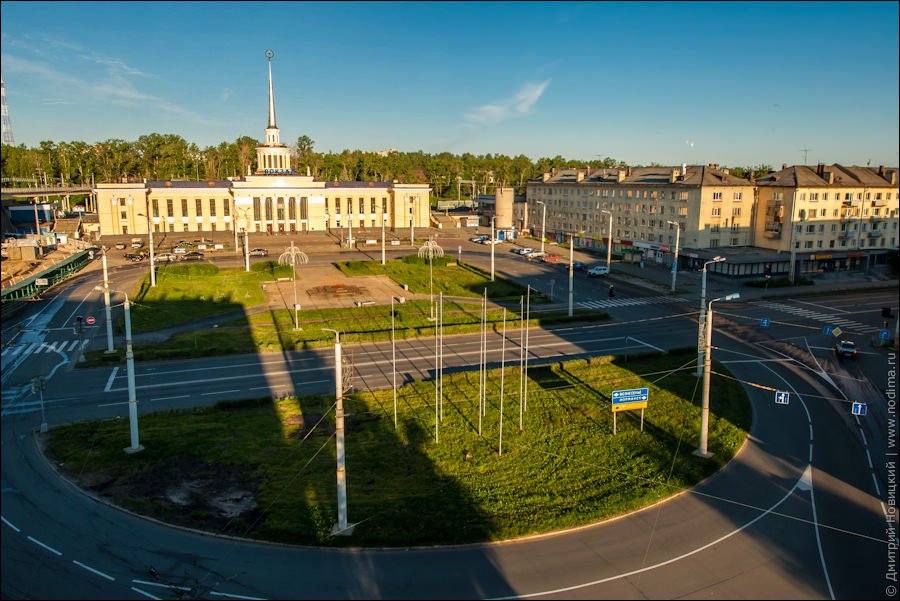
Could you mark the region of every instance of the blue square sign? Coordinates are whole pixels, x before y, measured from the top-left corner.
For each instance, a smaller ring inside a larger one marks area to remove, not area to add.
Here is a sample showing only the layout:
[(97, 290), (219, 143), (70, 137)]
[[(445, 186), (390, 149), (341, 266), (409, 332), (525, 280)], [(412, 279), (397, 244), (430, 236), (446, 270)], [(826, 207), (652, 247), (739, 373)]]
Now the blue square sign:
[(867, 413), (867, 404), (859, 402), (852, 402), (852, 414), (859, 416), (865, 416)]
[(882, 329), (879, 334), (881, 340), (888, 340), (890, 336), (890, 332), (886, 329)]
[(832, 326), (824, 326), (822, 331), (824, 335), (829, 335), (833, 333), (834, 327)]
[(785, 405), (789, 404), (789, 392), (776, 391), (775, 396), (775, 403), (778, 404), (785, 404)]
[(768, 319), (767, 317), (761, 319), (760, 324), (761, 327), (769, 327), (770, 323), (769, 317)]

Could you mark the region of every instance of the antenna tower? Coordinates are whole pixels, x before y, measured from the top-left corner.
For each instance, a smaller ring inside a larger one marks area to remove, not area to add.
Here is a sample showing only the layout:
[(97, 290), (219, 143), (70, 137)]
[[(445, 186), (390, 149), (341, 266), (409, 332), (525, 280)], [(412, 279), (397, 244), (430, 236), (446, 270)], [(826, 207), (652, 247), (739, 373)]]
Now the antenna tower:
[(804, 149), (800, 149), (800, 152), (802, 152), (804, 156), (804, 159), (803, 164), (805, 165), (807, 164), (807, 160), (808, 152), (814, 149), (805, 148)]
[(15, 143), (9, 118), (7, 101), (5, 83), (0, 75), (0, 94), (2, 94), (2, 145), (15, 146)]

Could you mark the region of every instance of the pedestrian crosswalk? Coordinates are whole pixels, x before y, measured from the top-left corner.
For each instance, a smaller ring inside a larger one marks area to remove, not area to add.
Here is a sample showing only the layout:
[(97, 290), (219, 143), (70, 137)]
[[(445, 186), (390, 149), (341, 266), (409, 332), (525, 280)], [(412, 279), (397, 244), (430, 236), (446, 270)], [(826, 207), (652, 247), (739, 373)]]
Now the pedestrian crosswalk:
[(0, 354), (5, 359), (45, 353), (60, 353), (67, 354), (77, 349), (80, 343), (82, 351), (88, 345), (89, 340), (80, 341), (76, 339), (74, 340), (66, 340), (54, 342), (36, 342), (11, 345), (4, 348)]
[(879, 328), (841, 317), (839, 314), (821, 312), (785, 304), (767, 301), (758, 303), (758, 306), (777, 311), (783, 312), (803, 318), (822, 323), (823, 325), (838, 326), (843, 330), (851, 333), (866, 334), (870, 334), (878, 332)]
[(654, 304), (677, 302), (688, 303), (688, 299), (676, 296), (660, 295), (660, 296), (625, 298), (616, 298), (592, 301), (583, 301), (576, 303), (581, 307), (589, 309), (603, 309)]

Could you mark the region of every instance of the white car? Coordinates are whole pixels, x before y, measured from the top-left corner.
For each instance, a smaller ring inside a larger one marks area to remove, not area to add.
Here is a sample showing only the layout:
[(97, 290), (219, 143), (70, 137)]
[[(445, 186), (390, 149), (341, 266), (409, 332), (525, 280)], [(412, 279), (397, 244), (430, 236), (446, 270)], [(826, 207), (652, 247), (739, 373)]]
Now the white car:
[(527, 248), (522, 248), (519, 254), (525, 257), (529, 257), (535, 253), (535, 252), (539, 252), (534, 249), (526, 247)]
[(177, 257), (171, 253), (166, 252), (162, 253), (156, 254), (154, 258), (155, 262), (169, 262), (176, 261)]
[(178, 246), (173, 249), (173, 253), (176, 254), (185, 254), (189, 251), (188, 250), (187, 248)]
[(595, 277), (608, 275), (609, 271), (606, 266), (595, 266), (587, 271), (587, 275), (591, 277)]
[(485, 235), (479, 235), (477, 236), (471, 237), (469, 240), (470, 242), (481, 243), (485, 240), (489, 238), (489, 236)]

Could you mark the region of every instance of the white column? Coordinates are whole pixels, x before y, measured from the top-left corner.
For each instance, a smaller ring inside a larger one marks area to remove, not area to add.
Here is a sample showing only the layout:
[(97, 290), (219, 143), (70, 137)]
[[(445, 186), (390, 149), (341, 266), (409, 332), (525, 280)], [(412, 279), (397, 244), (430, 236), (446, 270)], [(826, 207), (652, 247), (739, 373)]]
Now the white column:
[(343, 392), (342, 381), (342, 360), (341, 345), (338, 337), (335, 346), (336, 408), (336, 437), (337, 471), (338, 515), (338, 522), (333, 530), (333, 534), (348, 534), (347, 498), (345, 460), (344, 431)]
[(111, 315), (111, 310), (110, 293), (108, 279), (108, 268), (106, 250), (104, 246), (102, 253), (102, 258), (103, 276), (104, 282), (103, 286), (105, 309), (105, 313), (107, 341), (107, 353), (114, 353), (113, 336), (113, 331)]
[(124, 303), (126, 336), (126, 365), (127, 371), (128, 393), (129, 416), (131, 445), (124, 450), (128, 453), (132, 453), (144, 450), (139, 441), (138, 421), (134, 365), (134, 360), (132, 344), (130, 309), (130, 304), (127, 295)]

